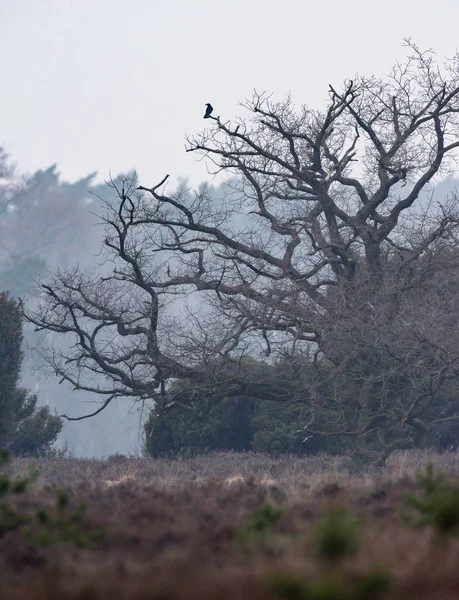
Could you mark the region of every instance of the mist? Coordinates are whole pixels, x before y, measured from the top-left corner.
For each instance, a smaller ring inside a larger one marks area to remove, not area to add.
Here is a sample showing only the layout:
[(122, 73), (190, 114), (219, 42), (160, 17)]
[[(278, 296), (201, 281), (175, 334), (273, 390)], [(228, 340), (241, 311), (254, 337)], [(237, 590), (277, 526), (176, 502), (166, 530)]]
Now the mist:
[[(34, 284), (53, 272), (77, 267), (102, 272), (110, 267), (101, 254), (105, 228), (99, 223), (103, 200), (115, 192), (102, 182), (112, 176), (115, 182), (135, 168), (143, 185), (152, 186), (169, 172), (174, 186), (179, 186), (181, 177), (197, 186), (215, 184), (208, 190), (217, 203), (226, 186), (208, 174), (206, 163), (184, 152), (185, 135), (202, 129), (205, 103), (210, 101), (223, 120), (244, 113), (239, 105), (255, 89), (272, 93), (279, 99), (291, 93), (294, 101), (322, 109), (331, 83), (337, 84), (358, 72), (381, 77), (402, 53), (402, 39), (408, 35), (423, 48), (433, 47), (439, 55), (450, 55), (455, 51), (458, 4), (449, 0), (441, 0), (434, 11), (424, 11), (418, 3), (389, 1), (377, 15), (377, 28), (373, 11), (361, 0), (312, 5), (289, 0), (281, 6), (271, 1), (219, 3), (218, 7), (202, 1), (157, 3), (135, 0), (131, 5), (117, 1), (65, 3), (49, 0), (38, 3), (20, 0), (0, 3), (0, 47), (7, 58), (3, 66), (2, 129), (0, 135), (0, 289), (9, 290), (12, 297), (27, 297), (34, 302)], [(150, 407), (118, 400), (92, 419), (65, 423), (61, 439), (77, 457), (100, 457), (117, 452), (130, 454), (142, 452), (142, 421)], [(75, 390), (48, 372), (35, 348), (42, 344), (42, 336), (26, 324), (22, 384), (58, 413), (76, 417), (93, 412), (97, 399), (91, 394)], [(437, 185), (435, 193), (439, 200), (455, 189), (459, 181), (451, 178)]]
[[(97, 175), (95, 171), (73, 182), (62, 180), (57, 164), (29, 175), (21, 173), (19, 168), (14, 168), (11, 160), (4, 152), (0, 170), (2, 185), (0, 189), (0, 290), (8, 290), (13, 297), (23, 297), (33, 304), (38, 283), (57, 270), (66, 271), (77, 267), (95, 273), (106, 273), (113, 267), (102, 253), (105, 229), (101, 220), (104, 210), (103, 201), (115, 201), (117, 196), (113, 184), (120, 186), (122, 179), (133, 174), (127, 171), (114, 177), (111, 184), (94, 184)], [(75, 457), (102, 457), (117, 453), (129, 455), (142, 454), (143, 436), (143, 424), (152, 406), (125, 398), (116, 400), (97, 416), (78, 421), (64, 421), (64, 428), (59, 441), (60, 446), (66, 446)], [(37, 351), (42, 345), (51, 342), (39, 332), (35, 332), (32, 326), (24, 324), (24, 356), (21, 385), (38, 395), (39, 403), (48, 405), (59, 414), (80, 417), (97, 409), (100, 400), (95, 394), (82, 391), (74, 391), (67, 382), (62, 382), (51, 372)], [(419, 201), (427, 200), (440, 201), (456, 191), (459, 179), (449, 177), (424, 192)], [(225, 184), (215, 187), (203, 183), (200, 190), (204, 187), (217, 206), (229, 192), (237, 205), (233, 191)], [(244, 227), (244, 217), (235, 211), (234, 224), (236, 229)], [(59, 348), (71, 341), (54, 336), (53, 343)], [(182, 181), (181, 187), (186, 187), (186, 181)]]
[[(36, 300), (37, 285), (57, 270), (66, 271), (77, 268), (99, 274), (106, 273), (113, 267), (102, 253), (105, 230), (101, 218), (104, 212), (104, 201), (116, 201), (117, 195), (113, 186), (121, 186), (122, 178), (132, 177), (132, 171), (121, 174), (106, 183), (94, 184), (98, 174), (94, 172), (73, 182), (62, 180), (57, 164), (31, 174), (23, 174), (4, 151), (0, 163), (1, 186), (0, 192), (0, 290), (8, 290), (12, 298), (23, 298), (32, 306)], [(134, 402), (128, 398), (115, 400), (101, 413), (89, 419), (78, 421), (64, 420), (64, 428), (59, 441), (61, 447), (66, 446), (75, 457), (102, 457), (116, 453), (131, 455), (142, 453), (143, 422), (152, 406)], [(25, 322), (24, 327), (24, 356), (21, 385), (38, 395), (40, 405), (48, 405), (59, 414), (80, 417), (97, 409), (99, 398), (96, 394), (74, 389), (66, 382), (60, 382), (40, 356), (40, 349), (51, 342), (57, 347), (63, 347), (72, 342), (62, 336), (44, 335)], [(203, 184), (217, 204), (226, 190), (225, 184), (217, 188)], [(186, 187), (186, 181), (181, 181), (181, 187)]]

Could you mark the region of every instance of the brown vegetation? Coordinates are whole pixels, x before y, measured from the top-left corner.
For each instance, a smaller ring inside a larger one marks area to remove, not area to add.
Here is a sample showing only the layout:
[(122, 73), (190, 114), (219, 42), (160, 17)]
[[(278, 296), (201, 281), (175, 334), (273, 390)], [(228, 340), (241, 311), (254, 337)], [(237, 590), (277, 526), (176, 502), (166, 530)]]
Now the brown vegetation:
[[(65, 484), (69, 490), (69, 507), (73, 510), (83, 498), (89, 505), (82, 525), (87, 533), (106, 526), (107, 535), (91, 549), (79, 548), (65, 540), (47, 547), (31, 542), (18, 530), (0, 536), (0, 594), (3, 599), (144, 599), (176, 599), (318, 597), (274, 594), (272, 582), (279, 572), (310, 581), (330, 581), (334, 576), (343, 580), (341, 595), (322, 596), (329, 598), (351, 598), (343, 590), (373, 568), (386, 568), (393, 574), (391, 586), (385, 596), (366, 595), (361, 598), (458, 598), (459, 578), (455, 566), (459, 558), (459, 542), (452, 538), (446, 545), (436, 544), (432, 529), (411, 529), (402, 525), (399, 517), (403, 490), (417, 488), (409, 474), (430, 459), (453, 477), (459, 474), (459, 456), (455, 454), (433, 455), (403, 453), (393, 457), (384, 471), (363, 477), (352, 476), (344, 460), (325, 456), (308, 459), (286, 457), (275, 460), (259, 455), (217, 455), (185, 461), (175, 461), (113, 457), (105, 461), (67, 459), (38, 461), (43, 473), (34, 491), (14, 498), (13, 505), (23, 513), (32, 513), (38, 506), (53, 507), (58, 489)], [(346, 507), (358, 520), (362, 528), (361, 545), (356, 554), (344, 558), (337, 572), (315, 555), (310, 543), (318, 522), (332, 507)], [(280, 518), (272, 524), (269, 536), (251, 536), (243, 544), (239, 538), (250, 519), (266, 503), (283, 508)], [(11, 475), (26, 472), (26, 460), (14, 460), (8, 468)]]

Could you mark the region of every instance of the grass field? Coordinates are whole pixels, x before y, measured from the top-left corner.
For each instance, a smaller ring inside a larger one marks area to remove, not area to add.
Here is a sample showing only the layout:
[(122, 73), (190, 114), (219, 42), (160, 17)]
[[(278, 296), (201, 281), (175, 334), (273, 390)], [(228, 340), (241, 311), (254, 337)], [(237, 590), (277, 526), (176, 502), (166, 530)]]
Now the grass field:
[[(301, 459), (293, 457), (274, 459), (254, 454), (221, 454), (189, 460), (175, 461), (113, 457), (105, 461), (69, 459), (37, 460), (41, 473), (29, 491), (0, 495), (0, 599), (14, 599), (153, 599), (160, 600), (261, 599), (320, 600), (372, 598), (448, 600), (459, 597), (459, 543), (455, 535), (455, 508), (448, 508), (448, 533), (441, 536), (432, 525), (413, 529), (402, 523), (400, 514), (407, 511), (402, 496), (408, 489), (423, 497), (421, 486), (413, 480), (414, 473), (431, 461), (436, 469), (446, 471), (451, 490), (459, 478), (459, 454), (403, 453), (392, 457), (385, 471), (361, 476), (353, 475), (348, 459), (323, 456)], [(5, 469), (10, 482), (26, 474), (30, 461), (16, 458)]]

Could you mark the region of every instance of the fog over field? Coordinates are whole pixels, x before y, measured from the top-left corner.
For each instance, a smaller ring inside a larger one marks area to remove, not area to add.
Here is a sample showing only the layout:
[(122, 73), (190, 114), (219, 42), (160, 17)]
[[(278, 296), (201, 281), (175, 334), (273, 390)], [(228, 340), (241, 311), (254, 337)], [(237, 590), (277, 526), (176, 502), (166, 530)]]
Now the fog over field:
[[(0, 50), (3, 56), (0, 143), (4, 156), (0, 161), (0, 290), (9, 289), (13, 297), (34, 296), (32, 281), (58, 269), (82, 268), (102, 272), (110, 267), (100, 253), (105, 233), (99, 222), (104, 200), (115, 199), (114, 192), (103, 181), (137, 171), (140, 185), (151, 186), (170, 173), (169, 190), (184, 185), (207, 186), (217, 206), (225, 192), (226, 174), (210, 175), (208, 163), (185, 151), (185, 137), (203, 130), (205, 103), (211, 102), (217, 115), (225, 120), (247, 115), (239, 104), (256, 91), (271, 93), (279, 101), (291, 93), (292, 103), (323, 110), (331, 84), (337, 86), (356, 74), (383, 77), (403, 53), (402, 38), (410, 38), (422, 48), (433, 48), (440, 58), (456, 53), (459, 7), (453, 0), (439, 0), (432, 11), (425, 2), (387, 0), (384, 6), (366, 1), (316, 3), (287, 0), (281, 4), (272, 0), (204, 2), (134, 0), (130, 2), (115, 1), (0, 0)], [(93, 419), (65, 423), (61, 438), (76, 457), (101, 457), (115, 453), (139, 453), (142, 445), (142, 422), (149, 407), (121, 397)], [(38, 394), (39, 402), (68, 415), (78, 416), (94, 410), (94, 394), (76, 390), (52, 374), (48, 379), (40, 358), (31, 349), (41, 338), (26, 324), (22, 385)], [(423, 192), (425, 202), (434, 193), (434, 200), (444, 200), (459, 184), (454, 171)]]
[(459, 4), (458, 0), (312, 1), (304, 0), (0, 0), (1, 114), (0, 139), (0, 600), (351, 600), (451, 600), (459, 598), (459, 128)]
[[(100, 209), (99, 197), (110, 198), (114, 191), (104, 184), (94, 187), (87, 178), (71, 185), (60, 180), (57, 170), (53, 168), (36, 174), (37, 187), (40, 191), (35, 193), (36, 204), (26, 210), (19, 209), (3, 216), (2, 256), (3, 274), (0, 278), (0, 283), (16, 297), (28, 292), (32, 293), (33, 281), (37, 274), (30, 274), (24, 266), (20, 273), (13, 274), (10, 269), (19, 256), (38, 256), (45, 261), (47, 270), (65, 269), (77, 264), (85, 268), (105, 269), (100, 256), (104, 230), (96, 214)], [(130, 454), (139, 452), (142, 441), (142, 421), (149, 405), (143, 406), (126, 399), (119, 399), (102, 413), (88, 420), (77, 422), (66, 422), (60, 438), (67, 441), (71, 452), (77, 457), (101, 457), (116, 453)], [(43, 363), (32, 349), (41, 339), (29, 324), (25, 328), (25, 357), (21, 384), (38, 394), (40, 403), (45, 403), (62, 414), (79, 416), (94, 411), (95, 395), (82, 391), (73, 391), (70, 385), (49, 374), (45, 367), (36, 368)], [(437, 200), (444, 199), (455, 190), (459, 180), (449, 178), (436, 186), (433, 197)], [(211, 190), (217, 204), (224, 188), (215, 188)], [(425, 200), (431, 197), (432, 190), (424, 195)], [(21, 196), (16, 199), (19, 206), (23, 200)], [(20, 219), (15, 218), (17, 214), (21, 215)]]

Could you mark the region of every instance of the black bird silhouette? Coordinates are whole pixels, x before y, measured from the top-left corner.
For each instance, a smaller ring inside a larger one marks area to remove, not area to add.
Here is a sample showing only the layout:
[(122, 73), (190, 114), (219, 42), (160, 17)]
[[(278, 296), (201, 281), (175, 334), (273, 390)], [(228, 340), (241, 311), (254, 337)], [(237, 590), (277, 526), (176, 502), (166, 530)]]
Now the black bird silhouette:
[(205, 114), (203, 118), (209, 118), (213, 110), (212, 104), (208, 103), (205, 105), (207, 106)]

